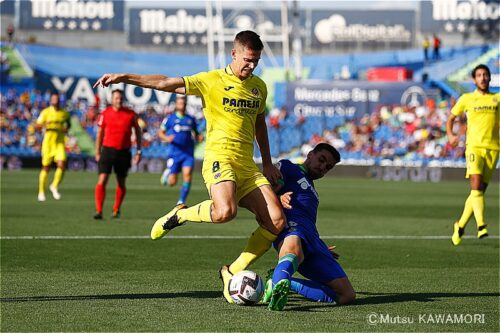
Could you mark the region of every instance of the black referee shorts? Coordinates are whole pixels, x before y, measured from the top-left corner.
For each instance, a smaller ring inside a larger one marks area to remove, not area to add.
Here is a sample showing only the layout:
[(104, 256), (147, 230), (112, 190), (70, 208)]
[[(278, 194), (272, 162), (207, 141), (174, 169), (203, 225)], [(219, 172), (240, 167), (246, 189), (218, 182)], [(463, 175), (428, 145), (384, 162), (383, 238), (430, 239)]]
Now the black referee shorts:
[(98, 172), (100, 173), (111, 174), (112, 170), (114, 170), (115, 174), (120, 177), (126, 177), (131, 166), (131, 154), (130, 149), (117, 150), (113, 148), (103, 146), (101, 152), (101, 157), (98, 163)]

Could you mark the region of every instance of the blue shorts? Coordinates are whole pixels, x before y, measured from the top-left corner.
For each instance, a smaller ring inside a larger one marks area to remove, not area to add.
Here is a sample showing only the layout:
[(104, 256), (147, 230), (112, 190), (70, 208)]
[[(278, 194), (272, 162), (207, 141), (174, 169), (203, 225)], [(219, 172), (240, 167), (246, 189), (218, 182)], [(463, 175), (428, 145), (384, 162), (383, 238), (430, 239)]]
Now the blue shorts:
[(192, 155), (184, 154), (177, 154), (173, 155), (169, 155), (167, 161), (167, 167), (170, 171), (169, 170), (169, 174), (177, 174), (181, 172), (183, 167), (189, 167), (193, 168), (194, 166), (194, 158)]
[(304, 228), (299, 225), (295, 226), (289, 227), (282, 231), (274, 243), (275, 249), (287, 236), (295, 235), (301, 238), (304, 257), (303, 261), (298, 268), (298, 272), (306, 278), (319, 283), (325, 284), (335, 279), (347, 277), (347, 276), (341, 266), (333, 256), (329, 250), (327, 245), (320, 239), (318, 233), (313, 233)]

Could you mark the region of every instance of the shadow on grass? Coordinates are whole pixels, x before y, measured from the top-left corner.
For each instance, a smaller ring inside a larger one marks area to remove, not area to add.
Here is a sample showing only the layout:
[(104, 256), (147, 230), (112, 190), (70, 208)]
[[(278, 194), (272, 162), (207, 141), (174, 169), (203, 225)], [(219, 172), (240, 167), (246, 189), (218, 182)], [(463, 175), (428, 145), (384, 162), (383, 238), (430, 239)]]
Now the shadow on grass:
[[(349, 306), (356, 306), (393, 303), (414, 302), (433, 302), (443, 298), (462, 298), (493, 297), (499, 297), (500, 293), (496, 292), (474, 293), (457, 292), (457, 293), (442, 292), (416, 293), (386, 293), (364, 292), (357, 292), (357, 298), (354, 304)], [(298, 296), (293, 295), (286, 306), (285, 311), (310, 312), (317, 312), (323, 309), (331, 306), (329, 303), (304, 303), (299, 300)]]
[[(186, 292), (159, 293), (127, 294), (84, 295), (50, 296), (40, 296), (12, 297), (0, 298), (0, 303), (44, 302), (57, 301), (81, 301), (104, 300), (143, 299), (163, 299), (186, 298), (195, 298), (202, 299), (221, 298), (221, 291), (190, 291)], [(363, 292), (357, 292), (358, 297), (356, 301), (352, 306), (357, 306), (379, 304), (410, 302), (434, 302), (441, 298), (488, 297), (499, 297), (500, 293), (496, 292), (486, 293), (446, 293), (442, 292), (434, 293), (385, 293)], [(318, 312), (332, 306), (327, 303), (312, 303), (298, 295), (291, 295), (291, 296), (284, 311), (311, 312)], [(255, 306), (267, 306), (262, 303)]]
[[(486, 293), (476, 293), (458, 292), (454, 293), (446, 292), (412, 293), (384, 293), (362, 292), (357, 292), (358, 298), (356, 301), (355, 305), (375, 304), (394, 303), (415, 301), (420, 302), (432, 302), (442, 298), (446, 298), (489, 297), (499, 297), (500, 293), (496, 292)], [(361, 295), (366, 297), (360, 298)]]
[(138, 299), (161, 299), (184, 298), (199, 298), (203, 299), (216, 298), (221, 298), (221, 291), (190, 291), (188, 292), (156, 293), (142, 294), (122, 294), (88, 295), (84, 295), (76, 296), (78, 295), (56, 296), (38, 296), (16, 297), (12, 297), (0, 298), (0, 302), (4, 303), (13, 302), (36, 302), (59, 301), (78, 301), (93, 300)]

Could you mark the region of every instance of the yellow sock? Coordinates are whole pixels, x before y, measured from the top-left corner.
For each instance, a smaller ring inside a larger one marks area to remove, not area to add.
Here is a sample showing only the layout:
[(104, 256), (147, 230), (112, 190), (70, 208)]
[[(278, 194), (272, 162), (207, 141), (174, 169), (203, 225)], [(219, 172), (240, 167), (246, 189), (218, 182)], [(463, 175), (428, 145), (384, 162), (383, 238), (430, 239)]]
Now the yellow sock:
[(58, 188), (58, 187), (61, 182), (64, 175), (64, 170), (61, 168), (57, 168), (55, 172), (53, 181), (51, 185), (53, 187)]
[(48, 177), (48, 173), (46, 170), (42, 169), (39, 176), (39, 193), (44, 193), (47, 183)]
[(471, 190), (472, 204), (472, 206), (477, 225), (478, 228), (485, 225), (484, 218), (484, 193), (483, 191), (475, 190)]
[(272, 243), (277, 237), (277, 235), (275, 235), (260, 226), (252, 233), (252, 234), (248, 240), (248, 242), (244, 250), (240, 255), (229, 267), (230, 272), (234, 274), (244, 270), (267, 251), (271, 247)]
[(211, 208), (213, 201), (211, 200), (206, 200), (194, 206), (184, 209), (179, 210), (177, 213), (179, 223), (188, 222), (212, 222), (211, 215)]
[(458, 222), (460, 228), (465, 228), (465, 227), (468, 222), (470, 218), (473, 213), (472, 200), (472, 194), (470, 194), (466, 200), (463, 212)]

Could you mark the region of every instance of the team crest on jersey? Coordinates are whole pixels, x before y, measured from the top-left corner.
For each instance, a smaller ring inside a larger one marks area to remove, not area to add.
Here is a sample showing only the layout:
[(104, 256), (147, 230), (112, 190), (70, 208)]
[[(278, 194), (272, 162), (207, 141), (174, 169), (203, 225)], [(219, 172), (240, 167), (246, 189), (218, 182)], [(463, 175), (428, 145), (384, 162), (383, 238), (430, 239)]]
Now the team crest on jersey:
[(218, 161), (215, 161), (212, 166), (212, 173), (217, 173), (215, 172), (219, 171), (220, 167), (220, 165)]
[(301, 189), (305, 191), (309, 189), (310, 189), (316, 198), (319, 199), (319, 198), (318, 194), (313, 186), (309, 183), (305, 177), (303, 177), (297, 181), (297, 184), (300, 185)]
[(493, 101), (494, 103), (498, 103), (498, 99), (495, 97), (494, 96)]
[(252, 95), (255, 97), (259, 97), (259, 93), (260, 94), (258, 89), (257, 88), (253, 88), (251, 91)]

